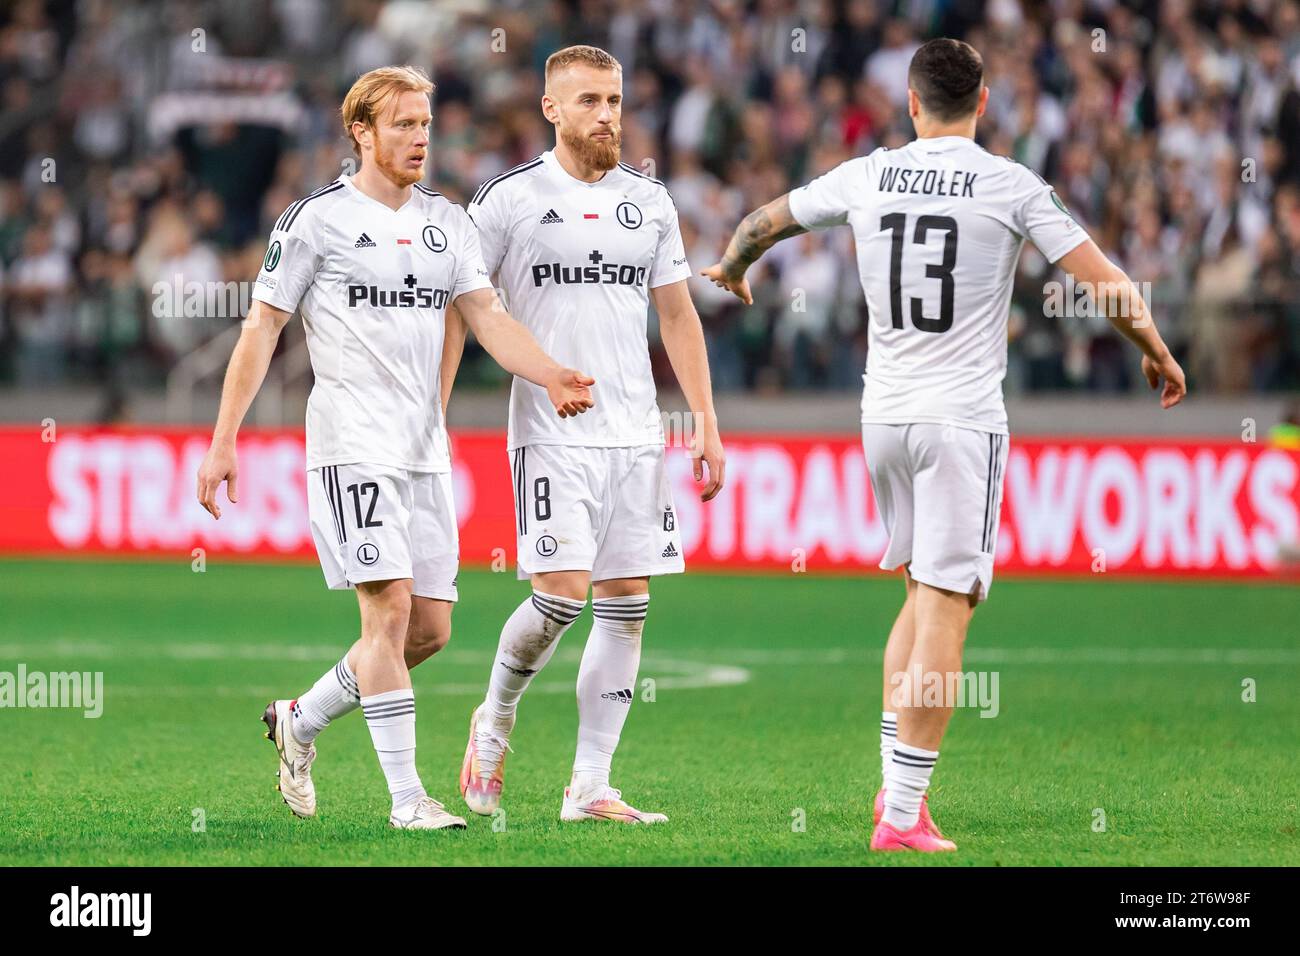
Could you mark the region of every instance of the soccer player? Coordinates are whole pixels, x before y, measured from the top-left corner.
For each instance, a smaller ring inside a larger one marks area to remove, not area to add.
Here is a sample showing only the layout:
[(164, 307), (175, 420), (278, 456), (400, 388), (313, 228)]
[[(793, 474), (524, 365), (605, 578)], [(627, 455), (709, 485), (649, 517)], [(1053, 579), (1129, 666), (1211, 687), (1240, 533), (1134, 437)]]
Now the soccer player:
[(560, 361), (578, 363), (597, 377), (597, 408), (579, 420), (552, 421), (542, 391), (517, 375), (513, 382), (507, 440), (515, 493), (519, 578), (531, 577), (532, 592), (504, 623), (484, 702), (472, 714), (459, 788), (472, 812), (490, 815), (500, 802), (507, 746), (520, 697), (584, 607), (591, 588), (594, 622), (583, 653), (577, 683), (579, 725), (573, 774), (562, 801), (561, 819), (659, 823), (666, 815), (638, 811), (610, 786), (611, 762), (634, 696), (651, 576), (684, 571), (682, 547), (665, 466), (665, 435), (656, 399), (647, 342), (647, 305), (653, 300), (666, 350), (694, 418), (694, 479), (707, 481), (700, 498), (710, 501), (724, 485), (724, 457), (713, 406), (703, 330), (687, 289), (688, 268), (674, 204), (663, 184), (620, 162), (622, 73), (618, 60), (593, 46), (573, 46), (552, 54), (546, 64), (542, 112), (556, 128), (555, 148), (482, 184), (469, 206), (488, 264), (514, 313)]
[(452, 304), (486, 349), (507, 369), (534, 384), (548, 414), (575, 415), (591, 406), (590, 378), (556, 364), (500, 305), (483, 264), (476, 231), (463, 209), (421, 185), (429, 142), (431, 82), (418, 68), (390, 67), (368, 72), (353, 85), (342, 105), (343, 128), (361, 161), (360, 168), (292, 204), (276, 222), (256, 285), (253, 305), (229, 364), (212, 444), (198, 474), (198, 498), (218, 520), (217, 489), (225, 480), (229, 501), (237, 501), (236, 433), (269, 365), (280, 332), (296, 308), (302, 314), (315, 379), (305, 418), (310, 526), (328, 587), (357, 589), (362, 635), (338, 664), (297, 700), (274, 700), (263, 716), (280, 756), (279, 785), (285, 801), (300, 818), (314, 815), (317, 801), (310, 773), (316, 736), (330, 721), (361, 705), (392, 799), (391, 826), (412, 829), (464, 828), (465, 822), (427, 794), (415, 767), (415, 704), (408, 670), (447, 642), (456, 587), (458, 541), (440, 384), (445, 314)]
[[(926, 795), (948, 721), (967, 628), (977, 603), (986, 599), (992, 578), (1008, 432), (1001, 387), (1006, 367), (1008, 310), (1016, 264), (1025, 238), (1077, 280), (1114, 293), (1109, 302), (1097, 297), (1115, 328), (1143, 353), (1142, 371), (1153, 389), (1163, 380), (1161, 405), (1169, 409), (1185, 396), (1184, 374), (1158, 334), (1137, 289), (1074, 221), (1050, 186), (1026, 167), (984, 151), (973, 139), (988, 99), (980, 55), (965, 42), (936, 38), (920, 47), (910, 62), (908, 104), (917, 139), (897, 150), (883, 148), (847, 162), (745, 217), (720, 261), (702, 274), (752, 304), (745, 270), (777, 241), (810, 230), (849, 223), (854, 233), (861, 283), (871, 315), (862, 414), (863, 442), (872, 488), (890, 539), (880, 567), (903, 568), (907, 595), (886, 643), (881, 743), (883, 788), (876, 798), (872, 849), (954, 850), (927, 813)], [(941, 675), (946, 693), (942, 706), (923, 706), (920, 684), (931, 675)]]

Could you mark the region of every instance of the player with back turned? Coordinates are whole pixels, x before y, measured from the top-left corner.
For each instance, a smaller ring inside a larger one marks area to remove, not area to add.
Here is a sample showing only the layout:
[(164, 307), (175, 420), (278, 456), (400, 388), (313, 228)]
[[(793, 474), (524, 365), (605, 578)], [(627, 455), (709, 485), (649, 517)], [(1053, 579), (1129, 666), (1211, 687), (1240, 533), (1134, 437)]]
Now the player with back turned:
[(361, 76), (342, 105), (343, 128), (361, 162), (360, 168), (290, 205), (276, 222), (253, 295), (254, 302), (229, 364), (212, 444), (198, 475), (198, 499), (218, 520), (217, 489), (225, 480), (229, 501), (237, 501), (236, 432), (265, 375), (281, 330), (296, 309), (302, 315), (314, 377), (306, 418), (309, 522), (328, 587), (356, 589), (362, 634), (344, 657), (297, 700), (273, 700), (263, 717), (279, 753), (279, 785), (286, 804), (301, 818), (316, 814), (316, 798), (311, 772), (317, 734), (333, 720), (361, 706), (391, 795), (390, 826), (407, 829), (464, 828), (465, 822), (427, 794), (415, 766), (415, 703), (408, 670), (446, 644), (456, 592), (458, 541), (444, 413), (449, 376), (442, 373), (446, 316), (452, 306), (502, 367), (534, 384), (551, 415), (573, 416), (592, 406), (589, 377), (557, 365), (500, 305), (484, 267), (476, 230), (463, 209), (421, 184), (429, 142), (431, 82), (413, 67), (386, 67)]
[[(918, 48), (909, 68), (909, 111), (918, 137), (904, 147), (855, 158), (752, 213), (738, 227), (721, 262), (702, 273), (749, 304), (752, 299), (744, 272), (773, 243), (812, 229), (848, 224), (854, 231), (861, 283), (871, 315), (862, 414), (863, 443), (872, 489), (890, 539), (880, 567), (905, 570), (906, 598), (886, 643), (881, 741), (883, 787), (876, 797), (872, 850), (953, 851), (928, 812), (927, 791), (949, 719), (969, 621), (991, 586), (1008, 435), (1001, 385), (1006, 370), (1008, 313), (1016, 264), (1025, 238), (1081, 284), (1112, 291), (1108, 301), (1097, 298), (1114, 327), (1141, 351), (1143, 373), (1168, 409), (1185, 396), (1184, 374), (1161, 339), (1135, 286), (1097, 247), (1040, 176), (1009, 159), (989, 154), (974, 142), (975, 131), (988, 99), (981, 58), (971, 46), (953, 39), (935, 39)], [(921, 692), (916, 676), (941, 675), (945, 692), (938, 707)]]

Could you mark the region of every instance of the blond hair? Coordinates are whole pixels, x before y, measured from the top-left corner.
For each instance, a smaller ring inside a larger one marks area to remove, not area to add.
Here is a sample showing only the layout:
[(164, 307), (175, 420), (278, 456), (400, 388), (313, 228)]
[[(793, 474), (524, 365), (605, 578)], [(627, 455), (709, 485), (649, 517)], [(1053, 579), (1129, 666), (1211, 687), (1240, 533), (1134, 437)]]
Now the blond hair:
[(580, 63), (598, 69), (622, 71), (621, 65), (617, 59), (607, 52), (597, 47), (586, 45), (575, 45), (564, 48), (553, 53), (546, 60), (544, 74), (548, 87), (555, 73), (573, 64)]
[(429, 94), (436, 88), (425, 71), (417, 67), (407, 65), (384, 67), (372, 70), (358, 78), (346, 95), (341, 108), (341, 113), (345, 137), (350, 141), (357, 156), (361, 155), (360, 146), (352, 132), (353, 124), (359, 122), (372, 129), (376, 128), (377, 118), (383, 114), (395, 96), (402, 92), (411, 91)]

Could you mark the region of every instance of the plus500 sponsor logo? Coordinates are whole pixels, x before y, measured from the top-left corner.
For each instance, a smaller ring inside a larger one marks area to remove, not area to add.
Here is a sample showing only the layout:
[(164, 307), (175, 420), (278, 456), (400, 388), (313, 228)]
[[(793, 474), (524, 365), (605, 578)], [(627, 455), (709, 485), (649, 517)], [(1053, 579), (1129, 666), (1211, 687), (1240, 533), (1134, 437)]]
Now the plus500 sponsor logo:
[(535, 287), (540, 287), (547, 281), (557, 284), (606, 284), (630, 286), (639, 286), (645, 283), (647, 268), (609, 263), (599, 265), (564, 267), (557, 263), (543, 263), (532, 266), (532, 275)]
[(348, 285), (348, 307), (355, 308), (364, 304), (372, 307), (405, 308), (417, 307), (439, 309), (445, 308), (450, 290), (421, 287), (398, 290), (382, 290), (373, 285)]

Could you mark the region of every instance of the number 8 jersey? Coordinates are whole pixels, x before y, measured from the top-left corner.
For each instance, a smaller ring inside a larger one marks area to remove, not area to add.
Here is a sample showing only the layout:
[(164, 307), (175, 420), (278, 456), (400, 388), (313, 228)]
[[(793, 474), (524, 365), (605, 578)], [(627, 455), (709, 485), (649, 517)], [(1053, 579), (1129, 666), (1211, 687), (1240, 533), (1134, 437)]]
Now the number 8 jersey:
[(802, 226), (812, 229), (848, 223), (854, 231), (860, 279), (871, 316), (861, 422), (891, 424), (930, 422), (1005, 434), (1008, 429), (1001, 384), (1006, 372), (1008, 312), (1018, 257), (1027, 238), (1053, 263), (1089, 238), (1049, 186), (1033, 172), (1007, 158), (991, 155), (966, 136), (920, 138), (897, 150), (882, 149), (844, 163), (789, 195), (791, 213)]
[(516, 376), (511, 390), (508, 449), (541, 444), (610, 448), (664, 443), (648, 349), (647, 320), (649, 290), (690, 277), (674, 204), (663, 184), (622, 163), (591, 184), (568, 175), (550, 150), (540, 156), (483, 184), (467, 209), (477, 226), (487, 270), (498, 277), (510, 314), (529, 329), (544, 350), (562, 365), (580, 369), (595, 378), (593, 409), (575, 418), (558, 419), (543, 389)]

